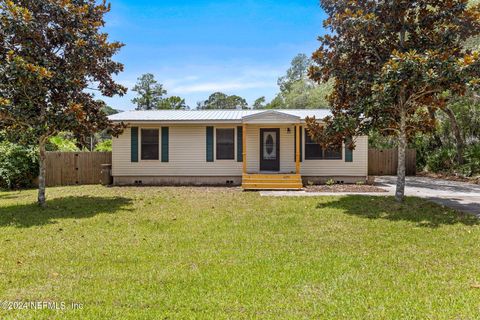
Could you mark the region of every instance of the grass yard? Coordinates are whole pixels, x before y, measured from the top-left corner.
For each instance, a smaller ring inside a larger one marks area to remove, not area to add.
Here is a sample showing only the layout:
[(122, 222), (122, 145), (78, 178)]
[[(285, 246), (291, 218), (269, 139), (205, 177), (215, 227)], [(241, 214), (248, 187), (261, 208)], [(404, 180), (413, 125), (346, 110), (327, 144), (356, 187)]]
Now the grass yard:
[[(98, 185), (47, 189), (48, 209), (41, 210), (34, 203), (37, 191), (0, 192), (0, 301), (33, 301), (66, 302), (66, 310), (0, 310), (0, 319), (191, 319), (195, 318), (212, 319), (261, 318), (270, 319), (480, 319), (480, 278), (480, 226), (478, 220), (418, 199), (409, 199), (404, 206), (397, 205), (392, 198), (354, 196), (348, 197), (263, 198), (256, 193), (243, 193), (236, 189), (210, 188), (105, 188)], [(72, 309), (70, 303), (82, 303), (82, 309)]]

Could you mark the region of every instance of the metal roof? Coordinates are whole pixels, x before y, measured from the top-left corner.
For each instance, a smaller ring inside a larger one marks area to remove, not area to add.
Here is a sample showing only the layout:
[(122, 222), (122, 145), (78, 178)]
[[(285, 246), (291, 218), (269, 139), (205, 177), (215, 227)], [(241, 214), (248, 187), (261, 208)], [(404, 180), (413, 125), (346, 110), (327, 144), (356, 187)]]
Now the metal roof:
[[(187, 121), (241, 121), (243, 117), (253, 115), (271, 110), (272, 109), (266, 110), (165, 110), (143, 111), (127, 111), (109, 116), (109, 120), (116, 121), (180, 121), (178, 122)], [(276, 112), (299, 117), (302, 120), (306, 118), (315, 116), (317, 119), (321, 119), (332, 114), (328, 109), (275, 109)]]

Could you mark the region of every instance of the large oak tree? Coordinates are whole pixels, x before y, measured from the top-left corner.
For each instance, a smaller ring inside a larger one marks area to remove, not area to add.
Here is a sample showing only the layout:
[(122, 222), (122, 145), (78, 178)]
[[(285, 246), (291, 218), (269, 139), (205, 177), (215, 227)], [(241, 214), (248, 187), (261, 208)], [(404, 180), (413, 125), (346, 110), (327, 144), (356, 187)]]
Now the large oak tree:
[(123, 70), (123, 65), (111, 59), (123, 45), (118, 42), (109, 42), (107, 34), (101, 31), (104, 24), (104, 15), (111, 9), (107, 3), (90, 0), (0, 0), (0, 129), (27, 133), (39, 145), (39, 161), (40, 165), (38, 201), (40, 205), (45, 205), (45, 146), (49, 138), (62, 131), (69, 131), (81, 139), (101, 130), (110, 129), (114, 135), (122, 131), (122, 126), (112, 124), (101, 110), (106, 104), (94, 98), (93, 90), (100, 92), (103, 96), (123, 95), (127, 89), (113, 81), (112, 75), (117, 74)]
[(331, 32), (319, 38), (321, 46), (312, 56), (316, 64), (310, 71), (311, 78), (321, 83), (334, 78), (334, 93), (329, 97), (334, 117), (325, 119), (326, 125), (322, 126), (314, 119), (309, 119), (307, 127), (311, 137), (324, 144), (340, 144), (345, 137), (366, 134), (373, 128), (380, 130), (383, 134), (396, 136), (399, 157), (396, 199), (403, 202), (405, 183), (405, 152), (409, 139), (417, 132), (430, 130), (434, 124), (429, 114), (445, 107), (447, 97), (451, 95), (459, 96), (464, 95), (468, 88), (478, 89), (480, 84), (479, 53), (463, 47), (465, 40), (480, 33), (480, 5), (467, 7), (467, 0), (321, 0), (321, 5), (329, 17), (323, 24)]

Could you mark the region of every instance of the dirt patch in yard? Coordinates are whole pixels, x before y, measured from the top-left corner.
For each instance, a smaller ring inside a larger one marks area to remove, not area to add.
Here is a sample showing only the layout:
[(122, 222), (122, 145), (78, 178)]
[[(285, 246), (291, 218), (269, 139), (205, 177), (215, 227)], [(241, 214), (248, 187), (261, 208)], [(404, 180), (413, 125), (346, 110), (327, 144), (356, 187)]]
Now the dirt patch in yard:
[(389, 192), (382, 188), (372, 185), (367, 185), (345, 184), (337, 184), (335, 185), (321, 185), (307, 186), (306, 189), (307, 192), (355, 192), (362, 193), (385, 192)]

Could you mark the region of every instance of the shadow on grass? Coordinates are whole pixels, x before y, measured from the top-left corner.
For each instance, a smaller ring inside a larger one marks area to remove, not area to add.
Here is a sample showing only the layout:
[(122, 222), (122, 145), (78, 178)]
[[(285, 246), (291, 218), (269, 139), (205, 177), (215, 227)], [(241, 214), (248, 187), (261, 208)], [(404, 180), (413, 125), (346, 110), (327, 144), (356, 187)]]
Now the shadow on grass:
[(2, 190), (0, 190), (0, 200), (4, 200), (13, 199), (17, 197), (18, 196), (11, 194), (7, 193), (1, 194)]
[(346, 214), (357, 216), (370, 219), (381, 219), (393, 221), (403, 221), (416, 223), (417, 226), (435, 228), (445, 225), (461, 224), (471, 226), (480, 224), (480, 219), (474, 215), (455, 211), (450, 209), (443, 208), (436, 204), (417, 198), (407, 198), (404, 204), (398, 204), (393, 197), (363, 196), (345, 196), (333, 201), (318, 204), (317, 209), (333, 208), (342, 210)]
[(34, 226), (40, 226), (55, 223), (55, 220), (65, 218), (72, 218), (76, 219), (89, 218), (101, 213), (107, 213), (112, 214), (124, 208), (131, 203), (131, 200), (123, 197), (95, 197), (81, 196), (77, 197), (72, 196), (68, 197), (47, 200), (47, 208), (40, 208), (36, 203), (26, 204), (19, 204), (2, 207), (0, 207), (0, 227), (5, 226), (14, 226), (20, 228), (26, 228)]

